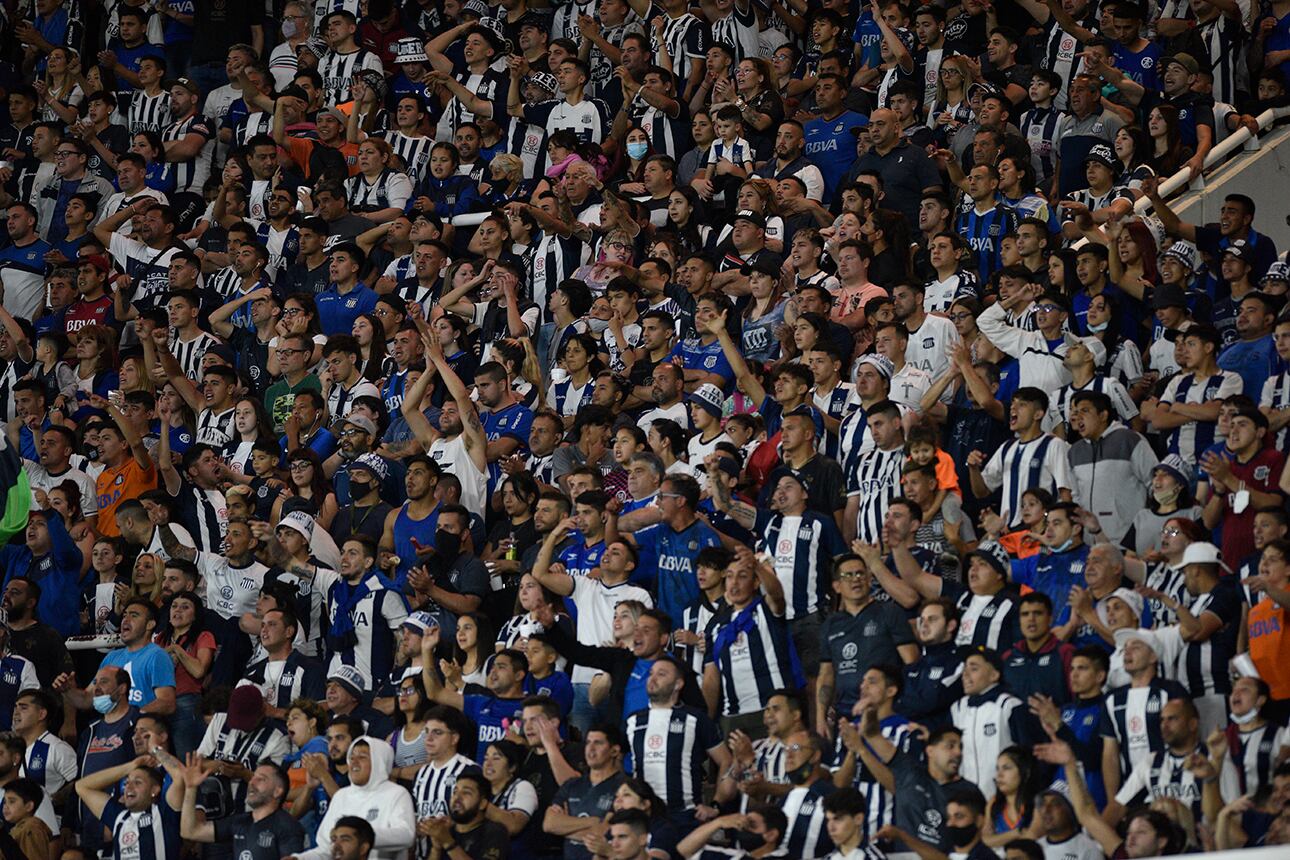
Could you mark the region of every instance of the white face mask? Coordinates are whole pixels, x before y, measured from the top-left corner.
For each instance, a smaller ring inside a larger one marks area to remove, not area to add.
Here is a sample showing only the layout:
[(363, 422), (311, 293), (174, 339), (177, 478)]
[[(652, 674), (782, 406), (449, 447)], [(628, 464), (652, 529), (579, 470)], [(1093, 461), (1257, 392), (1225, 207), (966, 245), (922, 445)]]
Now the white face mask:
[(608, 329), (609, 321), (596, 318), (587, 318), (586, 321), (591, 332), (598, 336)]
[(1092, 333), (1100, 333), (1108, 328), (1109, 322), (1098, 323), (1100, 324), (1088, 323), (1087, 326), (1088, 331)]
[(1232, 721), (1238, 725), (1246, 725), (1255, 720), (1258, 716), (1258, 708), (1251, 708), (1245, 715), (1237, 715), (1234, 711), (1231, 715)]
[(286, 39), (292, 39), (297, 33), (297, 26), (294, 20), (283, 20), (281, 27), (282, 36)]

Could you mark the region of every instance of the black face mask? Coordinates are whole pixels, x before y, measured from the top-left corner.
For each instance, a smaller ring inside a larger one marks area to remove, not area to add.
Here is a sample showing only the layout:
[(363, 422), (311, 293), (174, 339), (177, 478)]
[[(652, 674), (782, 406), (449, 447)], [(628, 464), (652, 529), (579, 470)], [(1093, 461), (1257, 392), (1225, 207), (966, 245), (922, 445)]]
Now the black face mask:
[(357, 500), (366, 496), (373, 488), (373, 482), (350, 480), (350, 495), (352, 500)]
[(765, 846), (766, 842), (764, 834), (751, 832), (745, 829), (739, 829), (737, 830), (728, 831), (731, 839), (736, 846), (746, 851), (754, 851)]
[(437, 552), (447, 558), (453, 558), (460, 552), (461, 544), (461, 536), (457, 534), (448, 532), (442, 529), (438, 529), (435, 534), (435, 542), (434, 546)]
[(972, 842), (978, 836), (978, 828), (971, 825), (965, 826), (946, 826), (944, 830), (949, 843), (953, 847), (962, 847)]
[(794, 770), (785, 770), (785, 775), (792, 784), (799, 785), (804, 784), (815, 771), (815, 764), (810, 761), (807, 761)]

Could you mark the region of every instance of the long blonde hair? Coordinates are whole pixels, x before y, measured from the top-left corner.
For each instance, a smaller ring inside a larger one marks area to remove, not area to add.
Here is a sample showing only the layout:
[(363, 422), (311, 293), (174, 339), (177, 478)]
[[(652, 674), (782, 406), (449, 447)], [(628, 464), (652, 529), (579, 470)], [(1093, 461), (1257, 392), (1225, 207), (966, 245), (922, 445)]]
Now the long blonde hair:
[[(972, 82), (972, 71), (965, 57), (958, 55), (952, 55), (943, 59), (940, 65), (942, 70), (948, 65), (952, 66), (960, 72), (962, 84), (962, 100), (966, 100), (969, 86)], [(936, 89), (936, 104), (943, 108), (949, 105), (948, 94), (938, 70)]]

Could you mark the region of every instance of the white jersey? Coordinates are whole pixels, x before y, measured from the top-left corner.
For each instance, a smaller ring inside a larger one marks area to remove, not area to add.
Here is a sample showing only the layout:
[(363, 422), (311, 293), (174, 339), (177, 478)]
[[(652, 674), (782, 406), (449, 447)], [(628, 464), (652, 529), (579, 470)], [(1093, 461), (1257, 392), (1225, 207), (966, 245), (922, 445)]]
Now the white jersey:
[(479, 471), (467, 450), (464, 435), (459, 435), (450, 439), (445, 437), (435, 440), (427, 453), (441, 468), (445, 474), (452, 474), (458, 477), (462, 485), (461, 504), (473, 513), (483, 517), (486, 509), (487, 482), (488, 476), (487, 471)]
[[(613, 618), (617, 605), (627, 600), (636, 600), (648, 607), (655, 605), (652, 596), (645, 589), (626, 583), (607, 585), (601, 581), (585, 576), (573, 575), (573, 591), (569, 599), (577, 606), (576, 637), (580, 643), (591, 646), (599, 646), (613, 639)], [(571, 677), (572, 683), (589, 683), (600, 671), (588, 667), (576, 666)]]

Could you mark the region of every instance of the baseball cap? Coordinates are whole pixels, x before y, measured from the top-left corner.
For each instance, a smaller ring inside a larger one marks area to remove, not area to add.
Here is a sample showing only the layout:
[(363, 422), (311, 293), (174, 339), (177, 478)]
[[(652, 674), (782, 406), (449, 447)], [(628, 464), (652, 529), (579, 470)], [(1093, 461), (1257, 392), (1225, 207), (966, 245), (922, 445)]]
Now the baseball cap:
[(721, 389), (710, 383), (704, 383), (697, 388), (694, 393), (686, 397), (690, 402), (699, 406), (717, 418), (721, 417), (724, 410), (725, 396)]
[(177, 77), (168, 80), (164, 85), (165, 89), (169, 90), (176, 86), (182, 87), (194, 95), (201, 95), (200, 90), (197, 84), (191, 78), (185, 77)]
[(1115, 631), (1115, 644), (1117, 649), (1121, 650), (1131, 641), (1136, 640), (1141, 642), (1145, 645), (1155, 654), (1159, 657), (1160, 651), (1159, 641), (1156, 636), (1151, 630), (1140, 628), (1122, 628)]
[(467, 0), (462, 6), (462, 15), (469, 14), (481, 19), (487, 16), (489, 12), (489, 6), (482, 0)]
[(1199, 73), (1200, 69), (1198, 61), (1191, 55), (1187, 53), (1178, 53), (1165, 59), (1164, 66), (1166, 68), (1171, 65), (1175, 64), (1184, 68), (1189, 75), (1195, 75)]
[(1092, 355), (1095, 365), (1100, 366), (1105, 362), (1107, 356), (1106, 347), (1100, 339), (1092, 336), (1080, 337), (1068, 331), (1064, 337), (1065, 344), (1069, 347), (1082, 343)]
[(100, 254), (91, 254), (78, 259), (78, 265), (88, 264), (92, 266), (102, 273), (107, 274), (111, 272), (111, 267), (107, 257)]
[(335, 682), (347, 690), (357, 699), (361, 699), (368, 686), (368, 679), (362, 670), (355, 666), (341, 665), (330, 671), (326, 680)]
[(440, 626), (438, 622), (431, 613), (424, 611), (418, 611), (410, 614), (405, 619), (402, 626), (416, 631), (423, 634), (431, 628)]
[(1153, 310), (1175, 307), (1187, 307), (1187, 303), (1185, 293), (1179, 285), (1159, 285), (1153, 292), (1151, 303)]
[(987, 81), (978, 81), (968, 86), (968, 97), (971, 98), (973, 94), (979, 91), (982, 97), (993, 95), (999, 95), (1003, 92), (997, 85)]
[(288, 528), (296, 531), (307, 540), (311, 540), (314, 527), (314, 518), (303, 511), (292, 511), (281, 518), (276, 528)]
[(317, 118), (328, 117), (335, 119), (342, 125), (346, 125), (348, 121), (348, 115), (335, 106), (318, 112)]
[(1196, 542), (1189, 545), (1184, 552), (1180, 567), (1185, 567), (1191, 564), (1217, 564), (1225, 570), (1231, 570), (1222, 560), (1219, 548), (1212, 543), (1204, 542)]
[(371, 453), (367, 453), (360, 456), (353, 461), (350, 466), (351, 471), (356, 467), (361, 467), (366, 469), (372, 473), (378, 480), (384, 481), (388, 475), (388, 466), (385, 460), (378, 455)]
[(1224, 256), (1230, 255), (1248, 264), (1251, 262), (1253, 255), (1252, 248), (1247, 241), (1242, 239), (1231, 242), (1222, 252)]
[(759, 255), (755, 261), (746, 265), (741, 268), (741, 274), (746, 275), (750, 275), (753, 273), (759, 273), (778, 278), (781, 273), (783, 265), (770, 255)]
[(371, 435), (376, 435), (377, 431), (377, 427), (373, 421), (365, 415), (359, 414), (351, 414), (343, 419), (342, 424), (350, 424), (364, 431)]
[(1108, 598), (1117, 598), (1126, 604), (1138, 619), (1142, 618), (1145, 604), (1142, 595), (1128, 588), (1118, 588), (1111, 593)]
[(766, 224), (764, 215), (747, 210), (742, 210), (737, 212), (733, 220), (745, 220), (759, 228), (764, 229)]
[(1093, 162), (1099, 163), (1110, 169), (1115, 170), (1116, 158), (1110, 147), (1104, 144), (1099, 144), (1092, 147), (1083, 159), (1084, 163)]

